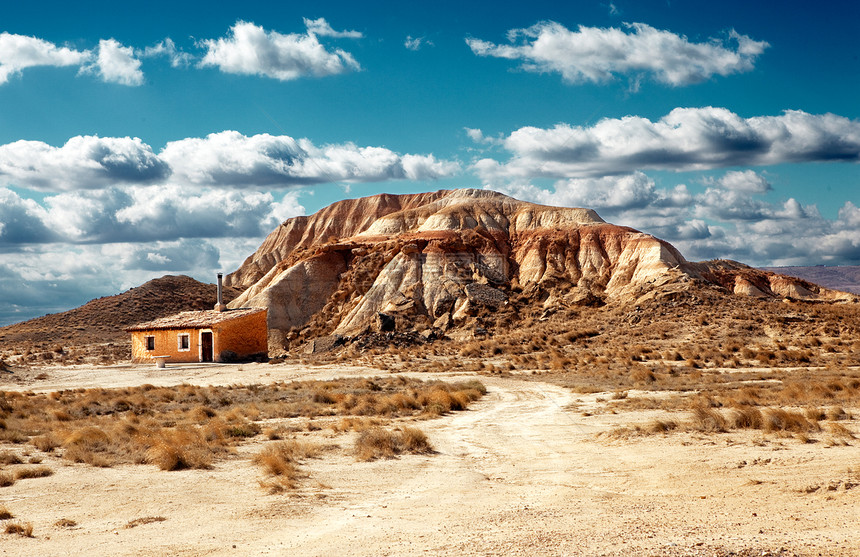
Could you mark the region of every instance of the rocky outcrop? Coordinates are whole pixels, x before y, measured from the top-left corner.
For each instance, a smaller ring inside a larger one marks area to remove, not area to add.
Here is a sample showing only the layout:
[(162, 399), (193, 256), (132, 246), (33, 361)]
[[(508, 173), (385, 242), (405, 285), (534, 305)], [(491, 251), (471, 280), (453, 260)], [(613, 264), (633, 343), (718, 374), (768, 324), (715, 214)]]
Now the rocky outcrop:
[(348, 336), (381, 328), (378, 322), (383, 318), (388, 328), (415, 330), (444, 330), (464, 324), (472, 318), (504, 310), (512, 292), (523, 292), (550, 313), (561, 307), (598, 306), (608, 302), (640, 299), (658, 286), (684, 290), (684, 284), (695, 281), (717, 285), (735, 293), (763, 297), (803, 299), (839, 299), (839, 295), (806, 282), (756, 270), (734, 262), (690, 263), (669, 243), (630, 228), (606, 223), (593, 210), (544, 206), (520, 201), (492, 191), (470, 189), (401, 196), (386, 195), (338, 202), (310, 216), (291, 219), (280, 226), (237, 271), (227, 276), (227, 283), (247, 288), (230, 306), (267, 306), (270, 328), (283, 331), (306, 328), (317, 334)]

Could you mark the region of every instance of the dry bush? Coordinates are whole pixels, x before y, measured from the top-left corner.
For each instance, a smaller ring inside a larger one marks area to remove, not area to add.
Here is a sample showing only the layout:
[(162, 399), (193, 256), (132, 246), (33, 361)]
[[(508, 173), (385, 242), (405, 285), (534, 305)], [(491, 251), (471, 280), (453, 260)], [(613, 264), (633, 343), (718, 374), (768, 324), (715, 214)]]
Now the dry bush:
[(7, 507), (0, 505), (0, 520), (6, 520), (10, 519), (14, 517)]
[(7, 450), (0, 453), (0, 465), (9, 465), (20, 464), (23, 462), (19, 456), (15, 453)]
[(381, 458), (392, 458), (404, 452), (416, 454), (426, 454), (432, 452), (432, 448), (425, 434), (415, 427), (407, 427), (400, 430), (391, 431), (376, 427), (364, 431), (360, 434), (355, 443), (354, 450), (357, 459), (361, 461), (369, 461)]
[(433, 450), (426, 435), (420, 429), (413, 427), (403, 427), (401, 433), (402, 441), (405, 451), (414, 454), (428, 454), (433, 452)]
[(726, 432), (728, 423), (721, 413), (714, 409), (703, 406), (699, 406), (693, 409), (692, 416), (689, 426), (696, 431), (707, 432)]
[(380, 458), (392, 458), (402, 451), (399, 436), (392, 432), (379, 427), (366, 430), (361, 433), (355, 443), (355, 452), (357, 460), (368, 461)]
[(0, 471), (0, 487), (8, 487), (14, 484), (16, 480), (14, 474), (8, 472)]
[(837, 438), (844, 439), (854, 439), (855, 437), (854, 433), (848, 428), (842, 424), (836, 423), (827, 423), (826, 428), (829, 433)]
[(54, 526), (62, 528), (72, 528), (78, 525), (75, 520), (65, 518), (61, 518), (54, 523)]
[(732, 428), (741, 429), (761, 429), (764, 421), (761, 411), (757, 407), (744, 405), (733, 409), (730, 413), (729, 420)]
[(647, 425), (643, 428), (646, 433), (652, 434), (665, 433), (676, 429), (680, 426), (677, 421), (671, 419), (667, 420), (654, 419)]
[(170, 471), (189, 469), (210, 469), (213, 458), (213, 451), (206, 439), (199, 430), (183, 428), (179, 429), (162, 431), (159, 436), (146, 452), (147, 462), (157, 465), (160, 469)]
[[(63, 459), (98, 466), (111, 466), (124, 463), (154, 463), (165, 469), (208, 467), (213, 459), (247, 438), (258, 435), (262, 429), (255, 421), (300, 417), (342, 416), (350, 421), (364, 415), (369, 420), (343, 424), (342, 430), (355, 430), (377, 425), (374, 416), (397, 417), (431, 416), (465, 408), (487, 391), (479, 381), (450, 384), (439, 381), (423, 381), (397, 376), (382, 378), (340, 379), (325, 382), (304, 381), (258, 385), (200, 387), (186, 384), (168, 388), (149, 385), (115, 389), (74, 389), (44, 394), (0, 391), (0, 441), (19, 443), (29, 442), (40, 451), (49, 452), (61, 446)], [(276, 429), (266, 432), (269, 437), (282, 435)]]
[(23, 537), (33, 537), (33, 528), (32, 524), (28, 522), (29, 523), (8, 523), (4, 530), (6, 534), (16, 534)]
[(17, 469), (15, 472), (15, 476), (16, 480), (46, 477), (53, 475), (53, 470), (46, 466), (39, 466), (37, 467), (28, 467)]
[(253, 462), (263, 468), (264, 472), (268, 478), (260, 481), (260, 485), (272, 494), (295, 488), (302, 475), (297, 465), (303, 460), (318, 456), (322, 449), (319, 445), (293, 439), (276, 443), (268, 445), (253, 457)]
[(804, 433), (816, 431), (820, 431), (820, 427), (817, 422), (809, 419), (800, 412), (789, 411), (779, 408), (766, 408), (763, 413), (763, 423), (761, 429), (767, 432), (775, 432), (784, 431), (800, 433)]
[(53, 432), (48, 434), (36, 436), (30, 439), (30, 443), (37, 449), (46, 453), (51, 452), (62, 444)]

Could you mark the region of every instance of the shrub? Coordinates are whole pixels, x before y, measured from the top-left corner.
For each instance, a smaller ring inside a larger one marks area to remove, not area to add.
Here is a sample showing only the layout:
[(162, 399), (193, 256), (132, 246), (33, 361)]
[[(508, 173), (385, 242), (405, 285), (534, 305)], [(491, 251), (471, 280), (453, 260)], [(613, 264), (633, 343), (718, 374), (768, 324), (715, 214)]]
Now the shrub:
[(390, 431), (377, 427), (364, 430), (356, 440), (354, 451), (357, 459), (361, 461), (369, 461), (381, 458), (393, 458), (397, 455), (406, 452), (417, 454), (426, 454), (434, 451), (425, 434), (417, 428), (407, 426), (400, 431)]
[(693, 411), (693, 416), (691, 422), (691, 427), (697, 431), (708, 432), (725, 432), (727, 428), (727, 422), (720, 412), (714, 409), (702, 406), (698, 406)]
[(33, 537), (33, 527), (31, 523), (10, 523), (6, 525), (5, 532), (7, 534), (15, 534), (19, 535), (23, 537)]
[(7, 507), (0, 505), (0, 520), (6, 520), (10, 519), (14, 517)]
[(732, 428), (753, 429), (761, 429), (763, 422), (763, 417), (761, 412), (758, 408), (751, 406), (742, 406), (734, 409), (730, 412), (730, 420)]
[(3, 451), (0, 455), (0, 464), (5, 465), (21, 464), (22, 462), (21, 458), (15, 453), (11, 451)]
[(767, 408), (763, 414), (764, 420), (762, 429), (769, 432), (786, 431), (801, 433), (813, 431), (819, 431), (820, 427), (817, 422), (811, 421), (799, 412), (789, 411), (779, 408)]
[(156, 465), (163, 470), (172, 471), (186, 469), (211, 469), (212, 451), (203, 436), (198, 430), (186, 429), (172, 430), (162, 431), (155, 442), (146, 452), (146, 461)]
[(393, 432), (377, 427), (363, 431), (355, 442), (355, 453), (358, 460), (365, 461), (374, 460), (380, 458), (392, 458), (403, 450), (400, 442), (400, 438)]
[(53, 475), (53, 470), (46, 466), (39, 466), (35, 467), (26, 467), (15, 471), (15, 478), (19, 480), (22, 479), (36, 478), (47, 477)]

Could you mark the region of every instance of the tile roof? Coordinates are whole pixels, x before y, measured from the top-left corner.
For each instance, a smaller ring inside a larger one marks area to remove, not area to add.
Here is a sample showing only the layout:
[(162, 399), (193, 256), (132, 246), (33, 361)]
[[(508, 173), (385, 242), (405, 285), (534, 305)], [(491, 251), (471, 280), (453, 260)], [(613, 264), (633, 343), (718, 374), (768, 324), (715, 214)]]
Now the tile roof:
[(266, 308), (240, 308), (238, 309), (229, 309), (223, 312), (212, 310), (188, 311), (142, 323), (126, 328), (127, 332), (150, 330), (197, 328), (206, 327), (234, 319), (247, 316), (266, 311)]

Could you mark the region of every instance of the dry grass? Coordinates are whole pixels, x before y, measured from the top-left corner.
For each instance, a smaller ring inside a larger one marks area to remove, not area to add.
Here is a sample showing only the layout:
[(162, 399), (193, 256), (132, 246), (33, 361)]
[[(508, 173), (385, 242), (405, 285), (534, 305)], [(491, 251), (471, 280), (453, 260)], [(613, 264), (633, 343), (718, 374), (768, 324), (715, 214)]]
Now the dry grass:
[(15, 517), (13, 515), (6, 506), (0, 505), (0, 520), (7, 520)]
[(200, 430), (187, 428), (162, 431), (146, 452), (146, 462), (154, 464), (162, 470), (172, 471), (187, 469), (210, 469), (213, 458), (213, 448)]
[(166, 517), (160, 516), (151, 516), (149, 517), (144, 517), (132, 520), (123, 527), (126, 529), (130, 529), (139, 526), (153, 523), (167, 521)]
[(65, 518), (61, 518), (54, 523), (54, 526), (62, 528), (72, 528), (78, 525), (75, 520)]
[(21, 464), (22, 462), (21, 458), (15, 453), (7, 450), (7, 451), (0, 452), (0, 465), (8, 465)]
[[(679, 431), (694, 431), (702, 433), (724, 433), (732, 430), (743, 429), (759, 430), (766, 433), (791, 434), (803, 442), (813, 441), (809, 434), (820, 432), (822, 428), (818, 421), (804, 413), (778, 408), (767, 408), (760, 410), (754, 407), (742, 407), (723, 412), (714, 408), (703, 406), (696, 406), (691, 412), (688, 420), (678, 421), (672, 419), (654, 420), (648, 424), (617, 428), (601, 436), (613, 438), (624, 438), (633, 435), (649, 435)], [(834, 438), (848, 439), (855, 438), (851, 430), (841, 424), (829, 423), (827, 429)]]
[(377, 427), (365, 430), (360, 433), (355, 443), (354, 452), (358, 461), (369, 461), (384, 458), (393, 458), (401, 453), (422, 454), (428, 454), (433, 452), (432, 446), (424, 433), (415, 427), (406, 427), (392, 431)]
[[(480, 382), (449, 383), (393, 377), (298, 382), (226, 387), (181, 385), (169, 388), (149, 385), (118, 389), (74, 389), (47, 394), (0, 392), (1, 441), (18, 444), (28, 443), (46, 453), (60, 450), (63, 459), (99, 467), (130, 463), (151, 463), (164, 470), (206, 469), (245, 439), (260, 434), (259, 420), (343, 416), (342, 423), (333, 430), (356, 430), (381, 424), (378, 419), (431, 417), (465, 408), (487, 391)], [(0, 464), (21, 464), (21, 459), (15, 451), (0, 451)], [(270, 428), (265, 434), (271, 439), (283, 437), (284, 429)], [(0, 476), (0, 485), (14, 483), (15, 476)], [(308, 429), (320, 429), (309, 420)]]
[(28, 467), (17, 469), (15, 471), (15, 476), (16, 480), (47, 477), (53, 475), (53, 470), (46, 466), (39, 466), (35, 467)]
[(20, 536), (29, 538), (33, 537), (33, 525), (30, 523), (23, 523), (16, 522), (12, 523), (8, 523), (5, 528), (4, 532), (7, 534), (16, 534)]
[(277, 493), (290, 489), (294, 489), (302, 475), (299, 470), (298, 466), (302, 460), (317, 457), (322, 450), (321, 446), (308, 442), (291, 439), (268, 445), (253, 457), (253, 462), (262, 468), (267, 478), (260, 481), (260, 486), (272, 493)]

